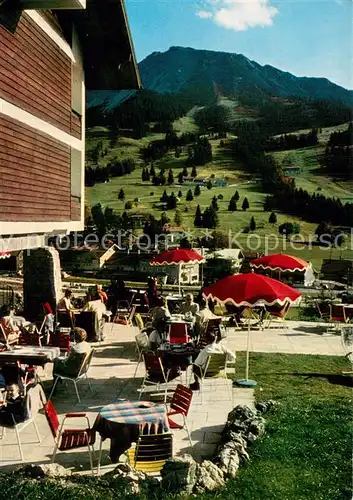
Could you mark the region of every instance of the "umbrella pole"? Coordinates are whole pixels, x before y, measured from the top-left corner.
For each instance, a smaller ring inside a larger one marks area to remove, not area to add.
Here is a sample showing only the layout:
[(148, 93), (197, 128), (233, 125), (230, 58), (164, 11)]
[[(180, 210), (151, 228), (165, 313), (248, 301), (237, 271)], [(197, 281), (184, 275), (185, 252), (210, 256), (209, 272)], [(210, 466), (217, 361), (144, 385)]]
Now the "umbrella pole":
[(253, 387), (257, 385), (257, 382), (248, 378), (249, 372), (249, 364), (250, 342), (250, 337), (251, 333), (250, 322), (250, 318), (248, 318), (248, 326), (247, 341), (246, 362), (245, 379), (241, 379), (235, 380), (233, 385), (244, 387)]
[(248, 321), (248, 328), (247, 343), (246, 362), (245, 380), (248, 380), (249, 370), (249, 360), (250, 342), (250, 321)]
[(179, 292), (179, 296), (181, 296), (181, 265), (182, 267), (181, 262), (178, 267), (179, 271), (178, 274), (178, 278)]

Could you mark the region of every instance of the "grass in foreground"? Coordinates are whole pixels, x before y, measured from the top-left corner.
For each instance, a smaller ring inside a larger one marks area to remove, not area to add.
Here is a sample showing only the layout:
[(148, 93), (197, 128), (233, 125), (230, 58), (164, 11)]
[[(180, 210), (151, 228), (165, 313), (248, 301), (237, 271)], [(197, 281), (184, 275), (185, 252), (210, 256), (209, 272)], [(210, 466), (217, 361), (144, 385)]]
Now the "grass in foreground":
[[(251, 461), (239, 470), (238, 476), (229, 482), (225, 489), (216, 493), (202, 495), (196, 498), (203, 500), (210, 498), (228, 500), (351, 500), (351, 471), (352, 415), (351, 411), (352, 393), (351, 388), (344, 385), (350, 380), (340, 375), (342, 370), (349, 370), (348, 362), (341, 357), (269, 354), (251, 354), (250, 377), (257, 380), (256, 396), (257, 400), (275, 399), (281, 403), (278, 409), (266, 415), (267, 431), (263, 439), (254, 444), (250, 450)], [(46, 500), (112, 500), (118, 497), (126, 499), (118, 482), (79, 476), (69, 482), (63, 481), (12, 480), (11, 476), (1, 476), (0, 500), (7, 498)], [(239, 353), (237, 365), (237, 376), (244, 376), (245, 353)], [(159, 494), (158, 499), (167, 500), (173, 497)], [(144, 495), (139, 498), (148, 499)]]
[[(352, 498), (351, 460), (352, 448), (352, 388), (344, 386), (352, 380), (341, 375), (342, 370), (350, 370), (347, 361), (341, 357), (269, 354), (252, 354), (249, 376), (257, 381), (256, 400), (275, 399), (281, 403), (277, 410), (266, 415), (267, 429), (265, 437), (251, 448), (250, 454), (251, 460), (216, 498), (246, 500), (340, 500)], [(237, 370), (239, 374), (243, 373), (243, 366), (239, 366)]]

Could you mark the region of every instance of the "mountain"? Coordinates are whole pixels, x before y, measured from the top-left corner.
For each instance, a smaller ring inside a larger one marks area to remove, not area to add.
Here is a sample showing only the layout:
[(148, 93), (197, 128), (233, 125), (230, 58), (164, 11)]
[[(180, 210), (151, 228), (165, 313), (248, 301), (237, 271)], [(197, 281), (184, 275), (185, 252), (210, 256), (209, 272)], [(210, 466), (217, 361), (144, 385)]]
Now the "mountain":
[(321, 99), (339, 101), (348, 104), (353, 104), (353, 92), (331, 82), (325, 78), (297, 77), (288, 72), (282, 71), (269, 65), (262, 66), (241, 54), (237, 54), (179, 47), (172, 47), (164, 53), (154, 52), (142, 61), (139, 65), (140, 72), (144, 88), (161, 92), (170, 92), (174, 93), (190, 91), (199, 85), (213, 87), (217, 85), (223, 94), (231, 96), (248, 89), (257, 89), (274, 96), (285, 97), (296, 97), (308, 99)]
[[(165, 52), (154, 52), (138, 64), (144, 89), (165, 93), (181, 93), (185, 95), (214, 95), (219, 92), (224, 96), (232, 97), (245, 92), (250, 92), (255, 95), (263, 95), (285, 98), (299, 98), (313, 100), (326, 100), (340, 102), (351, 107), (353, 103), (353, 92), (333, 83), (325, 78), (297, 77), (288, 72), (282, 71), (269, 65), (260, 65), (241, 54), (220, 52), (180, 47), (172, 47)], [(132, 94), (128, 92), (122, 93), (102, 91), (94, 91), (88, 94), (88, 107), (102, 105), (107, 109), (113, 109)]]

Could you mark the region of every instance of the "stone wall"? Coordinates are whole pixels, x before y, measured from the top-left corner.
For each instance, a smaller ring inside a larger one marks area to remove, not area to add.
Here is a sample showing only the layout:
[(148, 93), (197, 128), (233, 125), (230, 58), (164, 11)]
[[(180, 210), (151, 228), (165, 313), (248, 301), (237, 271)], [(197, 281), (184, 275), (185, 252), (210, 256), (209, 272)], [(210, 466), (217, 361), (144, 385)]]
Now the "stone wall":
[(42, 309), (41, 304), (48, 301), (55, 313), (57, 301), (61, 298), (62, 293), (61, 274), (61, 270), (59, 254), (55, 248), (51, 247), (45, 247), (34, 250), (25, 251), (23, 261), (23, 283), (24, 305), (24, 313), (26, 318), (33, 321), (42, 313)]

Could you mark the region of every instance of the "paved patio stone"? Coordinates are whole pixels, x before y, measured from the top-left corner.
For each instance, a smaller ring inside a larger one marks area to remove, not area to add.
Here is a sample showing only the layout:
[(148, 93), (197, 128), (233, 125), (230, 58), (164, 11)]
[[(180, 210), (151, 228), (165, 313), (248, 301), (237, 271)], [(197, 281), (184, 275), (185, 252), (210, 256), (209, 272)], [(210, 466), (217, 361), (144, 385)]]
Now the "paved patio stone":
[[(141, 362), (134, 380), (137, 361), (134, 338), (137, 332), (135, 328), (118, 325), (106, 325), (105, 338), (101, 345), (94, 344), (96, 351), (89, 373), (94, 395), (89, 390), (86, 381), (79, 384), (81, 403), (77, 401), (73, 385), (59, 384), (52, 399), (61, 419), (68, 411), (86, 411), (92, 425), (100, 408), (120, 398), (138, 400), (138, 391), (144, 374), (144, 368)], [(205, 381), (203, 399), (199, 391), (194, 392), (192, 405), (189, 412), (188, 421), (193, 447), (192, 451), (185, 430), (174, 430), (174, 455), (192, 452), (196, 459), (208, 458), (212, 455), (229, 412), (238, 404), (254, 407), (253, 389), (231, 387), (231, 381), (218, 380)], [(330, 333), (322, 335), (318, 333), (317, 324), (293, 322), (288, 322), (289, 329), (285, 331), (280, 329), (251, 332), (251, 349), (255, 352), (270, 352), (337, 355), (343, 355), (339, 336)], [(44, 415), (39, 414), (36, 421), (43, 441), (35, 444), (36, 437), (33, 426), (29, 425), (20, 435), (26, 462), (33, 463), (49, 462), (54, 443)], [(14, 431), (10, 430), (0, 442), (0, 465), (5, 470), (10, 469), (19, 464), (19, 454)], [(89, 457), (85, 448), (63, 453), (59, 452), (55, 461), (76, 472), (83, 473), (89, 472)], [(236, 351), (246, 350), (247, 332), (228, 329), (227, 346)], [(102, 472), (110, 470), (115, 466), (108, 459), (109, 439), (103, 442)], [(47, 392), (51, 384), (52, 365), (48, 364), (43, 375)], [(141, 397), (148, 399), (147, 393)], [(78, 422), (71, 422), (76, 427)], [(95, 448), (99, 446), (99, 438)]]

